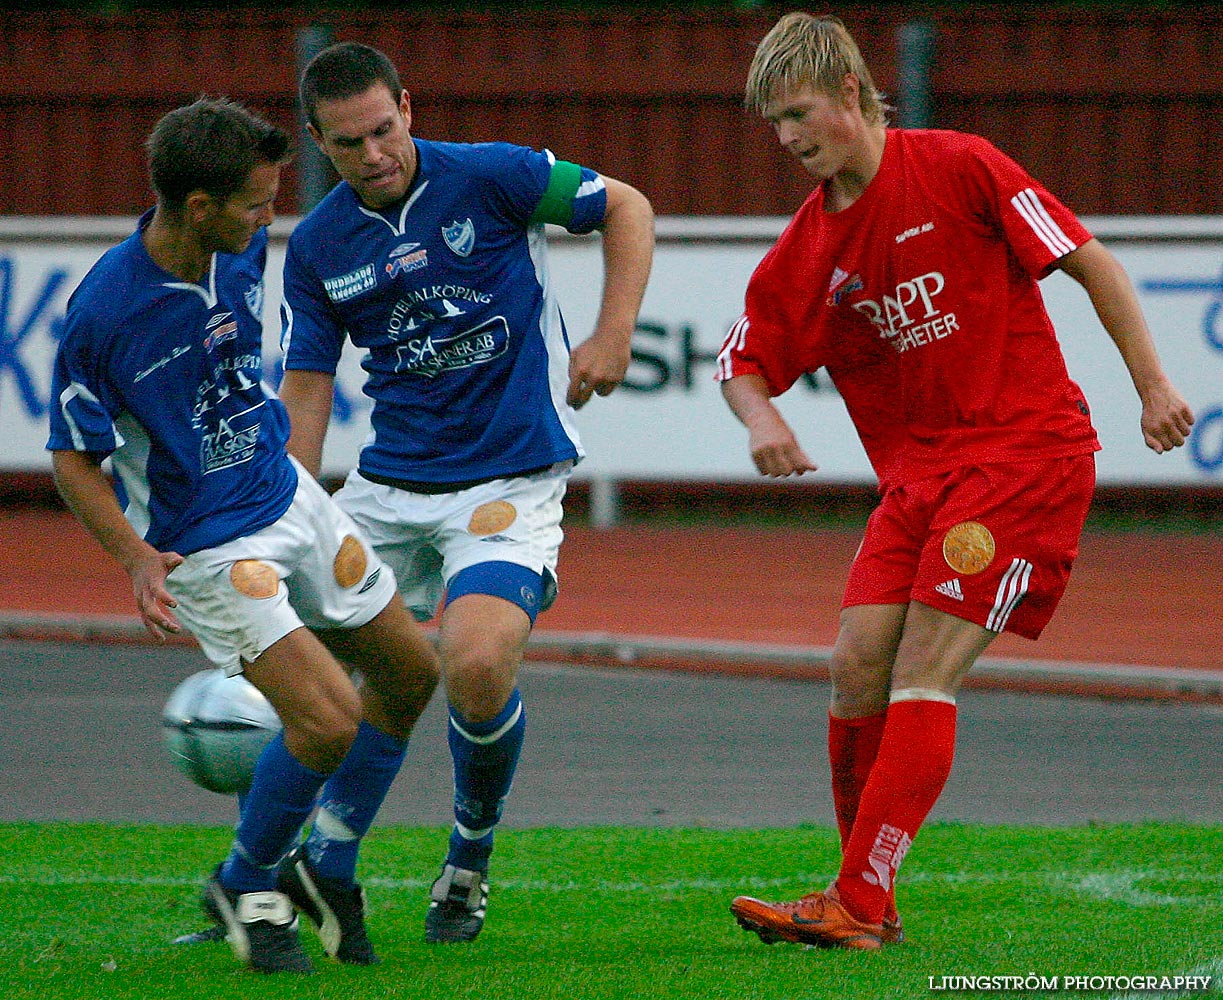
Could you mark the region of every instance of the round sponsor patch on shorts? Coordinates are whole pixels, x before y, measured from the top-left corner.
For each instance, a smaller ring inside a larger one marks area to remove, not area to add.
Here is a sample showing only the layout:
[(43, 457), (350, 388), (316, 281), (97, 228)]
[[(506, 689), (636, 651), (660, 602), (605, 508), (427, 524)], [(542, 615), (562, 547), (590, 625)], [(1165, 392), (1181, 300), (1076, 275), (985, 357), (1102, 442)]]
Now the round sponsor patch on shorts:
[(501, 500), (496, 500), (478, 506), (472, 513), (468, 527), (470, 533), (477, 536), (486, 536), (495, 534), (508, 528), (515, 520), (517, 516), (516, 508), (511, 503)]
[(995, 543), (992, 534), (983, 524), (973, 521), (964, 521), (949, 529), (944, 537), (942, 549), (945, 561), (956, 572), (962, 575), (973, 575), (987, 568), (995, 557)]
[(338, 585), (343, 588), (352, 587), (363, 579), (368, 564), (365, 549), (357, 538), (351, 535), (346, 535), (342, 542), (333, 564), (333, 574)]
[(238, 560), (232, 566), (230, 572), (231, 583), (237, 592), (254, 599), (265, 599), (275, 596), (278, 591), (279, 581), (275, 568), (268, 563), (258, 560)]

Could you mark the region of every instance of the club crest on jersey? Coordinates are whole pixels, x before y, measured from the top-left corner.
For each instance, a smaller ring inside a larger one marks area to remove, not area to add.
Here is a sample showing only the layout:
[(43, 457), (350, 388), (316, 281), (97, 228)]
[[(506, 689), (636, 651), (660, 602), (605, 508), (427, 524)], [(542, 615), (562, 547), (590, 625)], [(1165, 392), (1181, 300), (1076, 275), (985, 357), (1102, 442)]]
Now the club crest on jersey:
[(860, 276), (856, 274), (852, 275), (840, 267), (836, 267), (831, 277), (829, 287), (829, 294), (826, 304), (830, 307), (839, 305), (846, 296), (864, 288), (864, 284)]
[(264, 296), (264, 289), (263, 282), (260, 280), (251, 285), (244, 294), (244, 299), (248, 309), (253, 317), (261, 321), (263, 316)]
[(455, 220), (448, 226), (442, 226), (442, 236), (448, 247), (457, 255), (461, 257), (468, 257), (474, 248), (475, 236), (474, 225), (470, 217), (460, 221)]
[(420, 243), (405, 243), (398, 246), (389, 253), (389, 261), (385, 266), (385, 271), (392, 280), (400, 274), (422, 269), (428, 266), (427, 249), (420, 249)]
[(204, 341), (204, 346), (207, 351), (211, 352), (222, 343), (236, 338), (238, 330), (238, 323), (231, 318), (233, 313), (227, 312), (211, 317), (205, 327), (208, 332)]

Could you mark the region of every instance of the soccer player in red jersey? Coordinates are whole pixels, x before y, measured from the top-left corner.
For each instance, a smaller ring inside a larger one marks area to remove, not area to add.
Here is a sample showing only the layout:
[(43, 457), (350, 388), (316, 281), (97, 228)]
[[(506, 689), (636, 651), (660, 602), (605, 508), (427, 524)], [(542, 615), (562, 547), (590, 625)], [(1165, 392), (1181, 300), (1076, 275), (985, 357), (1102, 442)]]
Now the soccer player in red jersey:
[(824, 367), (841, 393), (880, 483), (881, 496), (849, 575), (832, 662), (829, 746), (835, 809), (842, 842), (842, 868), (830, 888), (781, 904), (739, 896), (730, 907), (741, 924), (762, 938), (872, 950), (902, 938), (894, 887), (897, 870), (948, 779), (954, 753), (957, 689), (975, 661), (1002, 630), (1037, 639), (1064, 591), (1093, 492), (1096, 437), (1081, 390), (1071, 381), (1036, 282), (1058, 268), (1080, 283), (1126, 364), (1141, 402), (1141, 432), (1157, 454), (1185, 443), (1193, 412), (1164, 373), (1131, 283), (1118, 262), (1055, 197), (987, 140), (953, 131), (892, 129), (859, 49), (839, 19), (792, 12), (781, 19), (760, 43), (749, 71), (745, 101), (774, 127), (779, 141), (819, 183), (749, 281), (744, 316), (732, 327), (719, 356), (718, 375), (727, 404), (748, 429), (751, 458), (762, 475), (785, 478), (817, 469), (771, 400), (805, 373)]

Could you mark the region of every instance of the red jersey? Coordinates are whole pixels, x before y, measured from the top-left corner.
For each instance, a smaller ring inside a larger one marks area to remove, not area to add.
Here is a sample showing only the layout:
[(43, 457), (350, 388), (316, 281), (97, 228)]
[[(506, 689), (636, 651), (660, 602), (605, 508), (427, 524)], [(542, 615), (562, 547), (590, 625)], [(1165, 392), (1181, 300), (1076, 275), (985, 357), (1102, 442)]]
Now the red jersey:
[(882, 488), (960, 467), (1091, 453), (1099, 448), (1083, 394), (1070, 377), (1036, 282), (1061, 258), (1092, 238), (1072, 213), (1008, 157), (982, 138), (948, 131), (888, 130), (880, 169), (859, 199), (841, 212), (825, 213), (823, 184), (808, 198), (748, 282), (745, 314), (731, 330), (719, 355), (718, 380), (754, 372), (764, 378), (772, 395), (783, 393), (804, 373), (824, 367), (842, 395)]

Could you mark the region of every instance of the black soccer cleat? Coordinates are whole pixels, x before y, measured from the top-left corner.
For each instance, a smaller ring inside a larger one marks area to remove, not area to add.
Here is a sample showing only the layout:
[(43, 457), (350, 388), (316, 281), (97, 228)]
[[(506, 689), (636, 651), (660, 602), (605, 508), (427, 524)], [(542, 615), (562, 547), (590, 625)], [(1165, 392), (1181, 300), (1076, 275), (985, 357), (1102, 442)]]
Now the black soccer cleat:
[(450, 864), (445, 864), (439, 877), (432, 886), (430, 906), (425, 919), (425, 940), (430, 943), (452, 943), (473, 941), (483, 928), (487, 907), (489, 886), (486, 872), (458, 868)]
[(176, 945), (193, 945), (225, 941), (225, 931), (223, 927), (214, 924), (202, 930), (188, 933), (175, 937), (171, 942)]
[(219, 868), (205, 883), (202, 899), (203, 910), (224, 930), (225, 937), (239, 960), (254, 970), (265, 973), (291, 972), (305, 974), (314, 973), (312, 963), (302, 947), (298, 935), (298, 920), (288, 896), (276, 891), (264, 891), (241, 893), (223, 887), (218, 880)]
[(278, 875), (278, 887), (301, 913), (305, 914), (316, 927), (324, 949), (328, 955), (342, 962), (357, 965), (373, 965), (380, 961), (368, 937), (364, 921), (365, 897), (362, 887), (318, 874), (310, 862), (304, 846), (297, 846), (282, 863)]

